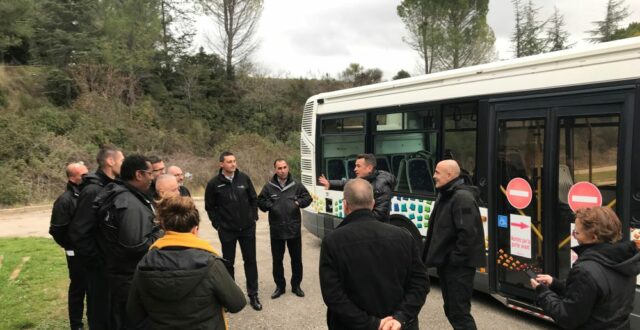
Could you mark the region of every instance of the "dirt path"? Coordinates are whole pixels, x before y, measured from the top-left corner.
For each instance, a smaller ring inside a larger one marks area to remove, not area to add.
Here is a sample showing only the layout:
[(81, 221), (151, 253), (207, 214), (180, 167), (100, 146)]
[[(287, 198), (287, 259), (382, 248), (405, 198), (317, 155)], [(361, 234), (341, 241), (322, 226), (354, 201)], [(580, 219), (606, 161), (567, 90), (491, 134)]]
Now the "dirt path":
[(51, 213), (51, 205), (39, 205), (41, 206), (28, 207), (17, 209), (10, 209), (0, 210), (0, 237), (51, 237), (48, 233), (49, 224)]

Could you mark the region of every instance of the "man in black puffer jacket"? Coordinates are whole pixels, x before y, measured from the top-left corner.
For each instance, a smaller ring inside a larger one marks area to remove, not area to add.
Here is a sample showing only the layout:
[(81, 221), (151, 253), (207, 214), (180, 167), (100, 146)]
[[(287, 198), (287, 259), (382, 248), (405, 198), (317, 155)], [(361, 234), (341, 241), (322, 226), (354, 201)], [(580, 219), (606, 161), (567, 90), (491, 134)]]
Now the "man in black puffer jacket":
[(138, 324), (131, 324), (126, 318), (126, 308), (129, 291), (137, 264), (147, 252), (149, 248), (162, 234), (160, 227), (154, 221), (155, 217), (154, 210), (150, 199), (147, 194), (153, 178), (153, 171), (150, 163), (144, 156), (138, 155), (127, 156), (122, 164), (121, 177), (122, 181), (117, 181), (109, 184), (96, 198), (94, 205), (99, 222), (100, 233), (99, 238), (105, 254), (107, 279), (110, 293), (111, 312), (110, 329), (138, 328)]
[(291, 260), (292, 276), (291, 280), (292, 292), (301, 298), (305, 295), (300, 286), (303, 274), (303, 269), (301, 251), (301, 216), (300, 209), (308, 206), (312, 203), (312, 198), (304, 186), (291, 178), (287, 162), (283, 159), (278, 159), (273, 163), (276, 172), (270, 181), (266, 183), (258, 197), (258, 205), (262, 211), (269, 212), (269, 218), (272, 256), (273, 260), (273, 275), (276, 285), (276, 289), (270, 298), (276, 299), (285, 292), (286, 283), (284, 275), (283, 260), (286, 243), (288, 247)]
[(234, 278), (234, 266), (237, 242), (239, 243), (242, 253), (246, 278), (247, 292), (252, 308), (259, 311), (263, 308), (258, 298), (258, 275), (256, 257), (256, 227), (255, 223), (258, 219), (257, 206), (257, 196), (251, 178), (237, 169), (236, 158), (233, 153), (226, 151), (220, 155), (220, 169), (218, 174), (209, 181), (205, 190), (205, 208), (212, 225), (218, 232), (222, 247), (223, 258), (227, 261), (226, 265), (230, 275)]
[[(392, 193), (395, 186), (395, 177), (391, 173), (384, 171), (375, 169), (377, 164), (375, 155), (371, 154), (359, 154), (357, 157), (354, 170), (356, 177), (364, 179), (371, 183), (374, 191), (374, 195), (375, 203), (373, 212), (377, 219), (384, 222), (388, 222), (391, 208)], [(319, 178), (319, 183), (325, 187), (325, 189), (342, 190), (347, 181), (346, 179), (338, 180), (327, 180), (322, 174)]]
[(437, 164), (434, 176), (434, 180), (438, 193), (434, 208), (429, 219), (427, 235), (423, 255), (423, 259), (427, 267), (436, 267), (442, 290), (445, 314), (454, 329), (476, 329), (475, 322), (470, 312), (471, 306), (470, 302), (472, 293), (476, 267), (483, 267), (486, 263), (484, 241), (484, 232), (477, 202), (479, 195), (478, 189), (464, 184), (464, 180), (460, 176), (460, 168), (455, 160), (443, 160)]

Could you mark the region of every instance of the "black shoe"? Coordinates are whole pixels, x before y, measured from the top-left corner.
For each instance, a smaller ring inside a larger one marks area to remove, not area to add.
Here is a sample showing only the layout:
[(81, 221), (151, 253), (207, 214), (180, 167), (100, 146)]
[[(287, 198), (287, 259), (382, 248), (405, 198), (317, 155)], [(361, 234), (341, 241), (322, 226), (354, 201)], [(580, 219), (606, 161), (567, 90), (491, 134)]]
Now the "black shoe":
[(271, 294), (271, 299), (275, 299), (279, 297), (283, 294), (285, 293), (285, 289), (282, 287), (276, 287), (276, 288), (272, 295)]
[(299, 297), (304, 297), (305, 295), (304, 291), (298, 286), (294, 287), (292, 287), (292, 292)]
[(254, 310), (258, 311), (262, 310), (262, 306), (259, 300), (257, 295), (253, 296), (250, 296), (250, 304)]

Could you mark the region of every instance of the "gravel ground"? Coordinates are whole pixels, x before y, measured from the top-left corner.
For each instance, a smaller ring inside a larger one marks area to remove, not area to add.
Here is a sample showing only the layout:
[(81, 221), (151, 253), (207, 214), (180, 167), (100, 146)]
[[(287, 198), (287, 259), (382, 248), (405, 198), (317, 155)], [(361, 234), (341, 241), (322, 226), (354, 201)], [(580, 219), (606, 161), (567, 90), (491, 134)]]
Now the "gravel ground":
[[(271, 260), (268, 221), (265, 213), (261, 213), (257, 226), (257, 257), (259, 276), (260, 299), (263, 305), (263, 310), (259, 312), (255, 311), (248, 305), (239, 313), (229, 315), (229, 325), (231, 329), (326, 329), (325, 317), (326, 309), (321, 296), (318, 274), (320, 240), (303, 229), (303, 252), (304, 276), (302, 287), (306, 294), (305, 298), (299, 298), (289, 291), (278, 299), (273, 300), (269, 297), (275, 289), (271, 274)], [(508, 309), (486, 294), (477, 293), (472, 302), (472, 312), (479, 329), (554, 329), (551, 323)], [(0, 210), (0, 237), (25, 237), (29, 236), (48, 237), (48, 228), (51, 205), (8, 210)], [(450, 328), (442, 309), (443, 304), (439, 287), (434, 283), (419, 317), (422, 329), (446, 329)], [(222, 251), (217, 234), (210, 225), (204, 209), (202, 199), (197, 199), (197, 204), (203, 217), (200, 232), (201, 237), (211, 242), (215, 249)], [(238, 248), (236, 259), (236, 279), (241, 288), (245, 289), (245, 280), (240, 249)], [(287, 278), (291, 275), (288, 254), (285, 258), (285, 273)]]

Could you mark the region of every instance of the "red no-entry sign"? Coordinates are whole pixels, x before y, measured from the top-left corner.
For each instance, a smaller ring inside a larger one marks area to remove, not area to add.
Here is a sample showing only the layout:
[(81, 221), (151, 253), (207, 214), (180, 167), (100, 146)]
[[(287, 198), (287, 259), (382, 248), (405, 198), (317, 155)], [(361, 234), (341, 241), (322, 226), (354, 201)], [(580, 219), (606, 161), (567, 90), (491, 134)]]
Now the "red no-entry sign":
[(506, 195), (507, 199), (511, 205), (517, 209), (524, 209), (531, 203), (532, 199), (532, 189), (530, 185), (527, 181), (522, 178), (513, 178), (508, 184), (506, 190)]
[(602, 205), (602, 196), (599, 190), (596, 186), (589, 182), (578, 182), (571, 187), (568, 193), (568, 203), (572, 211), (576, 211), (578, 209), (586, 207), (598, 207)]

